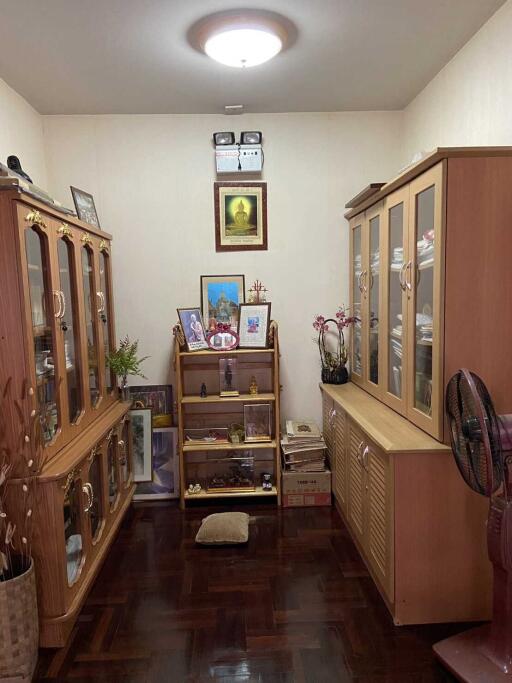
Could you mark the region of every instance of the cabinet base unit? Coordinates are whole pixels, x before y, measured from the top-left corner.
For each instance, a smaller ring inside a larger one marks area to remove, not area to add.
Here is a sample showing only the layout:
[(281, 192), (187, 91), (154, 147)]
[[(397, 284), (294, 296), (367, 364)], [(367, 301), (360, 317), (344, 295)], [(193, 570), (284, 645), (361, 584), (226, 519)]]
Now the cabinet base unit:
[(323, 396), (324, 425), (333, 475), (333, 491), (338, 509), (394, 620), (396, 625), (485, 620), (491, 617), (492, 587), (492, 569), (487, 556), (486, 525), (488, 501), (467, 488), (460, 475), (449, 447), (435, 440), (353, 383), (340, 386), (321, 385)]

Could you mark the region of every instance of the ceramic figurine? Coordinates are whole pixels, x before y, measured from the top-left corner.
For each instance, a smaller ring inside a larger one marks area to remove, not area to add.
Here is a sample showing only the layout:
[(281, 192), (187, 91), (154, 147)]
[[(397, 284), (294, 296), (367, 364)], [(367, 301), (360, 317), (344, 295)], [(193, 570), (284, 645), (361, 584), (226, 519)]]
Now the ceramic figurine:
[(270, 491), (272, 490), (272, 486), (271, 475), (265, 472), (262, 476), (262, 489), (265, 491)]
[(22, 177), (30, 183), (32, 183), (32, 179), (30, 177), (27, 173), (23, 171), (19, 158), (13, 155), (12, 155), (7, 158), (7, 164), (8, 168), (16, 173)]
[(249, 394), (254, 395), (258, 394), (258, 384), (257, 384), (255, 376), (251, 376), (251, 383), (249, 389)]
[(201, 384), (200, 397), (202, 398), (206, 398), (207, 396), (207, 390), (206, 385), (204, 382)]

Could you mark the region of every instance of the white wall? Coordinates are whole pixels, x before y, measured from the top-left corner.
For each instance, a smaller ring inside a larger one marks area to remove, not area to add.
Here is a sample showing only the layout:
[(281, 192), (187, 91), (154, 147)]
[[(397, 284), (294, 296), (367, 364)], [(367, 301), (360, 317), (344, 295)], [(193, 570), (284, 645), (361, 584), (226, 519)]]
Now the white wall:
[(431, 149), (438, 146), (512, 145), (512, 0), (507, 1), (411, 103), (405, 111), (404, 163), (410, 160), (416, 151)]
[(19, 157), (23, 168), (36, 184), (43, 188), (47, 185), (46, 167), (44, 155), (43, 134), (43, 121), (41, 116), (18, 94), (0, 78), (0, 161), (5, 165), (8, 155), (15, 155)]
[[(345, 202), (370, 181), (386, 180), (394, 174), (399, 164), (402, 117), (401, 113), (377, 113), (245, 115), (241, 117), (186, 115), (161, 116), (43, 117), (50, 190), (59, 199), (70, 203), (69, 184), (92, 191), (103, 228), (114, 234), (114, 252), (117, 334), (140, 338), (140, 351), (151, 356), (144, 366), (150, 383), (164, 382), (168, 376), (171, 326), (176, 322), (176, 307), (200, 305), (199, 275), (245, 273), (247, 286), (257, 277), (270, 289), (273, 317), (279, 321), (282, 355), (283, 415), (320, 417), (318, 352), (313, 342), (312, 318), (317, 312), (333, 316), (339, 303), (348, 302), (348, 231), (343, 215)], [(268, 252), (215, 253), (214, 236), (213, 183), (215, 179), (211, 135), (214, 130), (262, 130), (264, 134), (265, 166), (263, 179), (268, 182)]]

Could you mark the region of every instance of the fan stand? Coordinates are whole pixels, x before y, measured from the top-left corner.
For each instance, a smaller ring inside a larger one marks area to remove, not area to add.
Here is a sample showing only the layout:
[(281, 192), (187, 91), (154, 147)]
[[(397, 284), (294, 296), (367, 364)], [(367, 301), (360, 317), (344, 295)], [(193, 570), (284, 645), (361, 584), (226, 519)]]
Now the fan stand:
[(488, 544), (489, 556), (493, 564), (493, 619), (491, 623), (441, 641), (433, 646), (435, 654), (448, 670), (465, 683), (496, 683), (505, 682), (512, 683), (512, 568), (508, 538), (508, 534), (512, 528), (512, 504), (499, 497), (491, 500), (488, 524)]

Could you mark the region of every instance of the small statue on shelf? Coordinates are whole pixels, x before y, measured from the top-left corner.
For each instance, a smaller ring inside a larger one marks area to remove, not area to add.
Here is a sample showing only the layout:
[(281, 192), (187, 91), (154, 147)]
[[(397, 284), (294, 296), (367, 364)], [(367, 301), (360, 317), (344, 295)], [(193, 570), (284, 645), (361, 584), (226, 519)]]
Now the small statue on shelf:
[(272, 486), (271, 475), (267, 473), (263, 473), (262, 476), (262, 487), (263, 491), (270, 491), (272, 490)]
[(200, 397), (202, 398), (206, 398), (207, 396), (207, 391), (206, 384), (203, 382), (201, 385), (200, 393)]
[(227, 392), (232, 390), (232, 385), (233, 373), (230, 360), (228, 360), (225, 370), (224, 375), (225, 384)]
[(251, 395), (255, 395), (259, 393), (259, 390), (257, 382), (255, 377), (254, 374), (251, 378), (251, 383), (249, 389), (250, 396)]
[(200, 493), (202, 489), (201, 485), (198, 483), (192, 484), (194, 483), (190, 483), (188, 487), (188, 494), (191, 495)]

